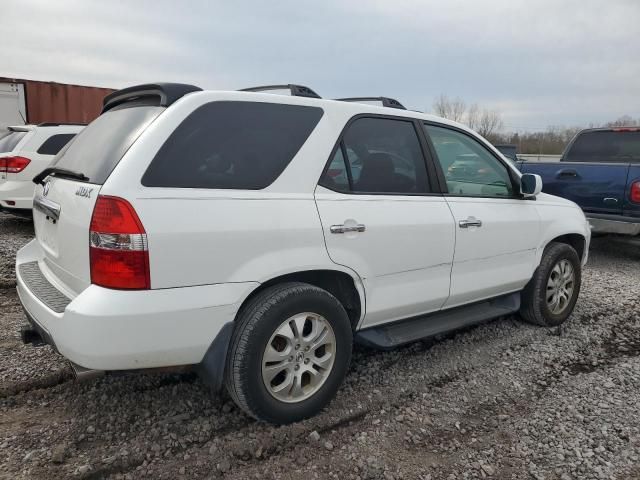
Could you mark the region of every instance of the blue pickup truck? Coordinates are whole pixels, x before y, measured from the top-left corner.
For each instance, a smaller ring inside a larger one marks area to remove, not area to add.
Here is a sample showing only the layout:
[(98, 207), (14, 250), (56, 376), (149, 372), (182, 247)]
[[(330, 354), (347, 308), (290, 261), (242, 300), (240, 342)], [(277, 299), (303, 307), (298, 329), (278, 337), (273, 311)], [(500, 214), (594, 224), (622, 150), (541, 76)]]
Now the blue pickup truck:
[(609, 233), (635, 236), (640, 235), (640, 128), (589, 128), (579, 132), (566, 148), (559, 162), (548, 163), (536, 162), (518, 162), (518, 168), (524, 173), (533, 173), (542, 176), (544, 192), (566, 198), (575, 202), (583, 209), (591, 224), (593, 233)]

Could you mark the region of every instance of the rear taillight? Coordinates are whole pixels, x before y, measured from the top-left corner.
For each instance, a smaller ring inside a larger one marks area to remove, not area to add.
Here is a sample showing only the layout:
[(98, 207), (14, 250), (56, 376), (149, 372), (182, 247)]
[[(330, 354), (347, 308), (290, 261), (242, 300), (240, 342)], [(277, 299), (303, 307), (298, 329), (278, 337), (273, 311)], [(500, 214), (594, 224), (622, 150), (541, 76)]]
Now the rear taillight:
[(630, 201), (636, 203), (640, 203), (640, 180), (637, 180), (631, 184), (630, 193)]
[(0, 172), (9, 173), (19, 173), (27, 167), (30, 162), (29, 158), (18, 156), (11, 156), (7, 157), (0, 157)]
[(119, 197), (105, 196), (100, 195), (97, 199), (93, 213), (90, 228), (90, 266), (92, 283), (103, 287), (117, 289), (150, 289), (150, 278), (148, 249), (146, 232), (134, 209), (129, 202)]

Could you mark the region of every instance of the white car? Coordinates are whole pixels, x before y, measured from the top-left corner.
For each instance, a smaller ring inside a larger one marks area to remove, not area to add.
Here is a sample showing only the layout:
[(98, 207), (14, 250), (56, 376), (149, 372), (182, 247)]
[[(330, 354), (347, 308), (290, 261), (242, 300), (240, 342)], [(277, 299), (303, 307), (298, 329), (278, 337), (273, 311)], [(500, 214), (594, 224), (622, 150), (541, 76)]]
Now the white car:
[[(136, 370), (178, 366), (196, 368), (208, 384), (225, 387), (240, 407), (255, 418), (280, 424), (314, 415), (332, 399), (348, 370), (353, 341), (387, 349), (463, 326), (518, 312), (527, 321), (546, 326), (560, 325), (570, 316), (577, 299), (591, 233), (583, 212), (571, 202), (542, 193), (539, 176), (519, 174), (487, 141), (463, 126), (444, 119), (407, 110), (316, 98), (310, 89), (290, 85), (291, 96), (252, 91), (205, 91), (182, 84), (155, 84), (128, 88), (106, 96), (103, 114), (82, 131), (53, 165), (37, 177), (34, 219), (36, 238), (17, 253), (17, 289), (31, 325), (23, 330), (24, 341), (49, 343), (83, 371)], [(484, 163), (478, 178), (448, 179), (446, 167), (456, 160), (447, 156), (452, 143), (477, 156), (476, 164)], [(350, 174), (352, 161), (360, 166), (357, 180)]]
[(45, 123), (38, 125), (10, 126), (5, 134), (0, 134), (0, 211), (4, 210), (16, 214), (31, 214), (34, 191), (33, 177), (50, 165), (54, 157), (85, 125), (72, 124)]

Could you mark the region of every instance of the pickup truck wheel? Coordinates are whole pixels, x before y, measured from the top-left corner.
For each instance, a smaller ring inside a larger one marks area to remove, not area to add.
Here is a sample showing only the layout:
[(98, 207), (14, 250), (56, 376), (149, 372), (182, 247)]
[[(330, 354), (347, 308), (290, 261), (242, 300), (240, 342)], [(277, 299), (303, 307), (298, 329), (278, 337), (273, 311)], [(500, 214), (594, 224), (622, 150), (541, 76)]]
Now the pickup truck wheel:
[(530, 281), (522, 292), (522, 302), (520, 313), (523, 319), (531, 323), (543, 326), (556, 326), (565, 322), (572, 312), (576, 303), (579, 294), (581, 283), (581, 263), (577, 253), (574, 248), (566, 244), (553, 242), (546, 247), (539, 266)]
[(305, 283), (285, 283), (268, 288), (249, 301), (239, 314), (229, 348), (225, 376), (226, 387), (234, 402), (247, 413), (257, 419), (278, 424), (291, 423), (314, 415), (330, 402), (341, 384), (349, 366), (352, 347), (352, 331), (348, 315), (339, 301), (327, 291)]

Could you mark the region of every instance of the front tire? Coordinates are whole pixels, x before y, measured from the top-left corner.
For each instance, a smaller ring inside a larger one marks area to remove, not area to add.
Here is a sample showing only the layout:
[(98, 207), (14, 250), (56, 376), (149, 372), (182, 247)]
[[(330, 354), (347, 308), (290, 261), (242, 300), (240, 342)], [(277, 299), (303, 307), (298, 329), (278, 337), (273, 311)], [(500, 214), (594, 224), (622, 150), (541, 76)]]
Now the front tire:
[(279, 424), (291, 423), (315, 415), (333, 398), (344, 378), (349, 366), (352, 347), (352, 331), (348, 315), (339, 301), (327, 291), (305, 283), (286, 283), (270, 287), (259, 293), (244, 306), (238, 316), (228, 352), (225, 375), (226, 388), (236, 404), (248, 414), (259, 420)]
[(581, 262), (575, 249), (568, 244), (552, 242), (545, 249), (541, 261), (532, 278), (526, 286), (522, 293), (521, 317), (526, 321), (533, 324), (550, 327), (564, 323), (571, 314), (577, 301), (581, 285)]

